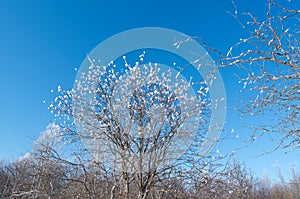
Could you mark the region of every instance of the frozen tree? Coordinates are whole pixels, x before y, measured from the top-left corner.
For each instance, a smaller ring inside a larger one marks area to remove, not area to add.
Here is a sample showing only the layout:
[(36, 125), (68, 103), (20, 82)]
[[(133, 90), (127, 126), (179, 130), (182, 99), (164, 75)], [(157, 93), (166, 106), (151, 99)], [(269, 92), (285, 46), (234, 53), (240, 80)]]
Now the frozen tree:
[(232, 46), (226, 54), (215, 50), (221, 57), (217, 64), (221, 67), (239, 67), (244, 69), (238, 76), (243, 87), (241, 91), (245, 93), (241, 105), (238, 107), (243, 117), (249, 116), (259, 118), (255, 123), (259, 120), (264, 123), (257, 124), (250, 126), (254, 133), (251, 137), (252, 141), (266, 134), (270, 135), (278, 145), (274, 148), (288, 148), (289, 151), (300, 147), (300, 67), (299, 63), (300, 53), (299, 17), (300, 10), (295, 9), (293, 2), (281, 2), (287, 5), (284, 7), (272, 0), (267, 1), (266, 13), (264, 17), (256, 17), (254, 13), (245, 12), (240, 15), (235, 3), (234, 5), (236, 9), (232, 14), (241, 25), (244, 31), (248, 32), (248, 37), (241, 38), (239, 42)]
[(117, 197), (118, 193), (125, 198), (133, 197), (133, 190), (137, 189), (138, 198), (146, 198), (166, 175), (170, 178), (175, 176), (176, 170), (183, 167), (189, 168), (187, 164), (192, 159), (198, 162), (202, 155), (199, 149), (204, 140), (207, 121), (209, 117), (209, 103), (208, 90), (204, 82), (187, 81), (180, 73), (170, 68), (166, 69), (157, 64), (142, 64), (138, 62), (133, 66), (128, 64), (124, 56), (125, 67), (121, 68), (112, 63), (108, 65), (98, 65), (91, 57), (89, 70), (82, 73), (80, 79), (75, 82), (75, 87), (70, 91), (63, 90), (58, 86), (58, 95), (50, 108), (57, 118), (66, 139), (71, 143), (80, 143), (80, 148), (86, 148), (88, 155), (84, 156), (87, 165), (91, 164), (98, 165), (98, 172), (109, 173), (112, 178), (111, 198)]

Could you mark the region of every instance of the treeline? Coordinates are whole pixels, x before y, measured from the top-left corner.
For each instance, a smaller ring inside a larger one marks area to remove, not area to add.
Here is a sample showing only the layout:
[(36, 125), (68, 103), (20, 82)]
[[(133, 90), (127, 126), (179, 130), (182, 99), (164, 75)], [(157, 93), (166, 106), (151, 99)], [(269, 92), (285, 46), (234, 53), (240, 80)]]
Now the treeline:
[[(125, 174), (120, 172), (119, 176), (112, 176), (112, 172), (103, 168), (99, 168), (99, 164), (95, 162), (88, 165), (81, 163), (72, 163), (67, 161), (51, 160), (44, 159), (31, 154), (27, 157), (12, 163), (1, 162), (0, 171), (0, 198), (41, 198), (39, 199), (57, 198), (124, 198), (122, 183), (118, 183), (117, 178), (122, 179)], [(291, 177), (288, 181), (282, 179), (280, 183), (271, 184), (268, 178), (258, 179), (242, 164), (236, 161), (232, 161), (225, 166), (214, 164), (214, 166), (177, 171), (171, 169), (168, 175), (156, 177), (148, 192), (143, 198), (163, 198), (167, 199), (180, 198), (192, 198), (197, 199), (222, 198), (277, 199), (296, 199), (300, 198), (300, 175), (293, 171)], [(128, 198), (139, 198), (139, 185), (138, 178), (131, 178), (128, 190)]]

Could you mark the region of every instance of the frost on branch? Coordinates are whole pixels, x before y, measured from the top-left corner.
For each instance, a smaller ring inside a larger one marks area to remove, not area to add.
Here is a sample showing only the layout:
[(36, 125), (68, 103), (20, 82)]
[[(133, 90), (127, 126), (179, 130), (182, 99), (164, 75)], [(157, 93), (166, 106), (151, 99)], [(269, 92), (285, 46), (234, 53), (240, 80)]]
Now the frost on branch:
[[(136, 162), (137, 154), (143, 151), (144, 157), (145, 155), (143, 164), (147, 164), (153, 157), (153, 151), (155, 151), (156, 161), (153, 165), (172, 162), (187, 150), (189, 146), (203, 127), (206, 122), (202, 112), (208, 108), (209, 102), (202, 94), (204, 93), (204, 87), (200, 87), (199, 92), (195, 93), (191, 85), (183, 78), (176, 78), (177, 72), (170, 68), (166, 70), (155, 64), (129, 66), (125, 61), (126, 70), (122, 71), (112, 64), (108, 66), (98, 66), (91, 64), (88, 72), (83, 74), (80, 81), (77, 82), (76, 87), (72, 93), (74, 118), (78, 132), (79, 137), (84, 141), (95, 158), (104, 161), (109, 165), (113, 164), (121, 164), (118, 160), (127, 159)], [(115, 147), (120, 151), (116, 152)], [(138, 165), (130, 165), (135, 167)]]
[(55, 124), (56, 123), (52, 123), (47, 126), (45, 131), (43, 131), (39, 137), (35, 141), (35, 146), (47, 146), (52, 147), (57, 144), (61, 142), (62, 136), (62, 131), (59, 125)]
[[(79, 143), (80, 150), (87, 149), (88, 155), (84, 156), (90, 162), (94, 162), (106, 171), (111, 171), (117, 182), (126, 184), (131, 180), (140, 180), (140, 186), (147, 186), (179, 166), (185, 164), (193, 158), (196, 162), (202, 158), (198, 156), (201, 144), (206, 132), (210, 113), (210, 103), (207, 86), (204, 82), (186, 78), (175, 70), (171, 68), (157, 64), (142, 64), (138, 62), (133, 66), (128, 64), (124, 55), (124, 66), (117, 66), (112, 62), (107, 65), (98, 65), (89, 57), (90, 65), (87, 71), (82, 72), (80, 78), (76, 80), (74, 88), (70, 91), (63, 90), (59, 85), (57, 95), (53, 103), (49, 107), (53, 112), (64, 133), (64, 140), (69, 140), (70, 143)], [(138, 58), (143, 62), (145, 52)]]
[(290, 150), (299, 148), (299, 136), (300, 128), (299, 124), (300, 118), (300, 97), (299, 93), (300, 83), (300, 53), (299, 16), (300, 11), (295, 5), (296, 1), (287, 3), (285, 8), (273, 0), (268, 0), (264, 17), (257, 17), (255, 13), (245, 12), (241, 14), (235, 4), (235, 12), (231, 13), (234, 18), (241, 24), (243, 29), (249, 35), (242, 38), (225, 53), (215, 50), (221, 58), (216, 63), (220, 68), (225, 67), (238, 67), (237, 71), (239, 71), (237, 75), (241, 84), (241, 102), (238, 108), (243, 118), (251, 117), (255, 116), (260, 123), (249, 126), (253, 129), (254, 135), (250, 137), (252, 142), (255, 138), (260, 137), (267, 133), (278, 145), (274, 148), (281, 147)]

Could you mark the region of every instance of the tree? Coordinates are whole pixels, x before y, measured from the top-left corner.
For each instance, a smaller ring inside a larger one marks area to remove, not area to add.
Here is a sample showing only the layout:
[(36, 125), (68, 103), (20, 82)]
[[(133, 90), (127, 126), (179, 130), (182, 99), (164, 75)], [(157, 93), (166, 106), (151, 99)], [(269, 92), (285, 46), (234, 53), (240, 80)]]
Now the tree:
[(12, 188), (11, 181), (12, 181), (8, 173), (8, 168), (5, 163), (1, 161), (0, 170), (0, 197), (3, 198), (8, 198), (11, 194), (11, 186)]
[(137, 186), (138, 198), (146, 198), (156, 185), (160, 183), (165, 177), (172, 178), (176, 176), (176, 170), (183, 166), (188, 168), (188, 162), (192, 160), (198, 161), (202, 158), (199, 151), (193, 149), (201, 147), (209, 113), (209, 101), (206, 95), (208, 91), (203, 82), (198, 83), (196, 92), (194, 92), (192, 83), (187, 81), (178, 73), (171, 69), (165, 70), (156, 64), (137, 64), (131, 67), (126, 61), (123, 69), (112, 63), (107, 66), (99, 66), (89, 57), (90, 63), (89, 71), (83, 73), (72, 91), (65, 91), (58, 87), (59, 94), (50, 108), (57, 118), (62, 119), (60, 124), (66, 138), (72, 143), (77, 142), (88, 151), (87, 155), (80, 154), (80, 163), (86, 168), (90, 165), (96, 165), (99, 172), (111, 176), (113, 185), (111, 189), (111, 199), (120, 194), (126, 198), (134, 197), (133, 191)]
[[(299, 59), (300, 57), (299, 28), (299, 17), (300, 10), (291, 9), (284, 7), (272, 0), (268, 0), (266, 14), (264, 19), (260, 19), (252, 13), (246, 12), (242, 13), (243, 18), (239, 15), (239, 11), (235, 5), (236, 10), (231, 14), (241, 25), (244, 30), (248, 33), (249, 37), (241, 38), (239, 42), (232, 46), (226, 54), (212, 49), (221, 56), (217, 63), (220, 68), (225, 67), (239, 67), (245, 69), (243, 73), (239, 74), (240, 82), (243, 86), (242, 92), (246, 92), (245, 98), (238, 109), (243, 117), (249, 116), (262, 117), (263, 123), (249, 127), (253, 129), (254, 133), (251, 137), (251, 141), (266, 134), (270, 135), (278, 144), (276, 148), (282, 147), (291, 150), (299, 148), (300, 144), (300, 71)], [(292, 7), (292, 1), (290, 6), (287, 7)]]

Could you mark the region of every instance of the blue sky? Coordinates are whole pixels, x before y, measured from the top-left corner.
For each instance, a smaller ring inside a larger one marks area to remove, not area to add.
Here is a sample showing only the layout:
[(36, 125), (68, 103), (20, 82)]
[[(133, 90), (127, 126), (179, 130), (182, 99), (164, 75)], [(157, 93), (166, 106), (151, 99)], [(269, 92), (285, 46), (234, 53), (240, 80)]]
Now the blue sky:
[[(56, 89), (57, 85), (61, 85), (65, 88), (72, 88), (76, 73), (74, 68), (79, 67), (86, 55), (100, 42), (120, 32), (134, 28), (151, 26), (169, 28), (186, 34), (204, 39), (210, 46), (225, 51), (245, 34), (236, 21), (226, 11), (234, 11), (230, 0), (205, 0), (169, 1), (156, 0), (146, 1), (85, 1), (71, 0), (61, 1), (55, 0), (47, 1), (30, 0), (26, 1), (2, 0), (0, 4), (0, 58), (1, 62), (0, 85), (1, 94), (0, 101), (0, 158), (12, 159), (26, 153), (32, 143), (53, 119), (43, 101), (50, 102), (54, 97), (50, 90)], [(237, 152), (238, 157), (259, 175), (266, 169), (271, 173), (274, 166), (281, 165), (286, 168), (285, 164), (294, 163), (300, 164), (298, 151), (287, 155), (280, 151), (257, 158), (250, 157), (259, 155), (268, 144), (268, 140), (262, 140), (252, 146)], [(233, 69), (226, 69), (221, 71), (225, 84), (227, 92), (229, 107), (234, 107), (238, 103), (236, 96), (239, 87), (235, 78)], [(259, 17), (264, 15), (267, 1), (237, 0), (237, 4), (240, 9), (255, 12)], [(235, 112), (228, 110), (226, 131), (233, 129), (241, 135), (250, 131), (242, 127), (238, 117)], [(222, 143), (221, 150), (230, 151), (240, 144), (233, 141)], [(293, 7), (300, 9), (300, 2), (295, 0)], [(289, 5), (288, 1), (282, 0), (283, 5)]]

